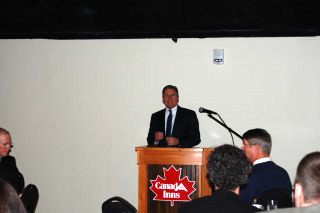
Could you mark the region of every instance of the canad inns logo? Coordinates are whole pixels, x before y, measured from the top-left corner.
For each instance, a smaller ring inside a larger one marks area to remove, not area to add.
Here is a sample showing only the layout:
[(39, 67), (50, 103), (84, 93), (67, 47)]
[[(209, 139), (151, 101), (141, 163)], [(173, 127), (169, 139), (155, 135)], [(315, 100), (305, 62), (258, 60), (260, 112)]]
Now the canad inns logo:
[(164, 179), (158, 175), (156, 180), (151, 180), (149, 181), (153, 184), (150, 188), (156, 195), (153, 199), (153, 200), (164, 201), (171, 201), (171, 206), (174, 206), (174, 201), (189, 201), (191, 200), (189, 196), (196, 190), (194, 187), (195, 181), (189, 181), (188, 177), (186, 176), (182, 179), (180, 179), (181, 171), (183, 169), (176, 170), (176, 168), (172, 165), (167, 171), (164, 167), (163, 169), (165, 178)]

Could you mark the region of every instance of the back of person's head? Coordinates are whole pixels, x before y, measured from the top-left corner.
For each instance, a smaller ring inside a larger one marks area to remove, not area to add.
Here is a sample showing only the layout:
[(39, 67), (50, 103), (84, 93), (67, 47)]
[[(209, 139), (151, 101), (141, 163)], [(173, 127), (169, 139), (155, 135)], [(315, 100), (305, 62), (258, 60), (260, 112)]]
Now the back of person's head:
[(169, 89), (173, 89), (176, 93), (179, 98), (179, 94), (178, 89), (176, 86), (170, 85), (168, 85), (164, 87), (162, 91), (162, 98), (164, 95), (166, 90)]
[(271, 151), (272, 143), (271, 135), (265, 130), (264, 129), (256, 128), (257, 129), (253, 129), (249, 130), (243, 134), (243, 139), (245, 139), (251, 144), (249, 145), (259, 144), (263, 153), (265, 153), (269, 155)]
[(296, 178), (295, 183), (301, 185), (304, 202), (307, 203), (311, 204), (320, 203), (320, 152), (316, 151), (318, 152), (313, 152), (306, 155), (300, 162), (297, 169)]
[(25, 207), (24, 206), (17, 193), (13, 188), (12, 186), (2, 179), (0, 177), (0, 212), (3, 213), (26, 213)]
[(244, 152), (240, 149), (231, 145), (225, 144), (214, 149), (212, 153), (210, 154), (208, 163), (207, 168), (208, 177), (210, 182), (223, 191), (229, 191), (234, 190), (241, 185), (248, 183), (248, 178), (251, 171), (251, 164), (247, 158)]

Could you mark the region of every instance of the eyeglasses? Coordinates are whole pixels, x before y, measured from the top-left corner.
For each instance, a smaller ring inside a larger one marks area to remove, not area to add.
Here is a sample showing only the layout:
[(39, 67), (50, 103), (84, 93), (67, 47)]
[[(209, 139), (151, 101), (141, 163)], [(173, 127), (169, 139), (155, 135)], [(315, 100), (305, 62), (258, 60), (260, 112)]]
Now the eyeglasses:
[(248, 143), (246, 144), (244, 141), (242, 144), (242, 146), (244, 146), (245, 147), (254, 145), (256, 144), (252, 144)]
[(8, 143), (0, 143), (1, 146), (5, 147), (10, 146), (10, 148), (13, 148), (14, 146), (12, 143), (12, 142)]

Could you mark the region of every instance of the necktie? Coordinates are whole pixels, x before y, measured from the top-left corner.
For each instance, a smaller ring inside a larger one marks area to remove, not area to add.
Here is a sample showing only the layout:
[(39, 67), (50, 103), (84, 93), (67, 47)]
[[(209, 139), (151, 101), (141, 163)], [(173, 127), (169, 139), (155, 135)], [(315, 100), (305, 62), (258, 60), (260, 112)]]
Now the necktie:
[(169, 113), (169, 115), (167, 119), (166, 134), (166, 136), (171, 137), (171, 133), (172, 123), (172, 111), (170, 108)]

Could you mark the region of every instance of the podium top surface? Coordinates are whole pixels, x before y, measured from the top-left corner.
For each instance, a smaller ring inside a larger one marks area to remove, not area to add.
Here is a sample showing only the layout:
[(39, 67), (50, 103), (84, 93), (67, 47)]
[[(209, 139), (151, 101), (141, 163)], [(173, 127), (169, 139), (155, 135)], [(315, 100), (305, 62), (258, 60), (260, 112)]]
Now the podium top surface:
[(139, 164), (171, 164), (192, 165), (203, 165), (203, 159), (207, 157), (211, 152), (214, 148), (181, 148), (159, 147), (148, 147), (144, 146), (142, 147), (136, 147), (135, 149), (138, 153), (137, 152), (138, 157), (137, 162)]
[(139, 147), (135, 147), (136, 152), (137, 151), (147, 150), (151, 149), (150, 150), (169, 151), (205, 151), (203, 150), (207, 149), (213, 150), (215, 148), (211, 147), (201, 148), (202, 147), (185, 148), (168, 147), (155, 147), (141, 146), (137, 146)]

